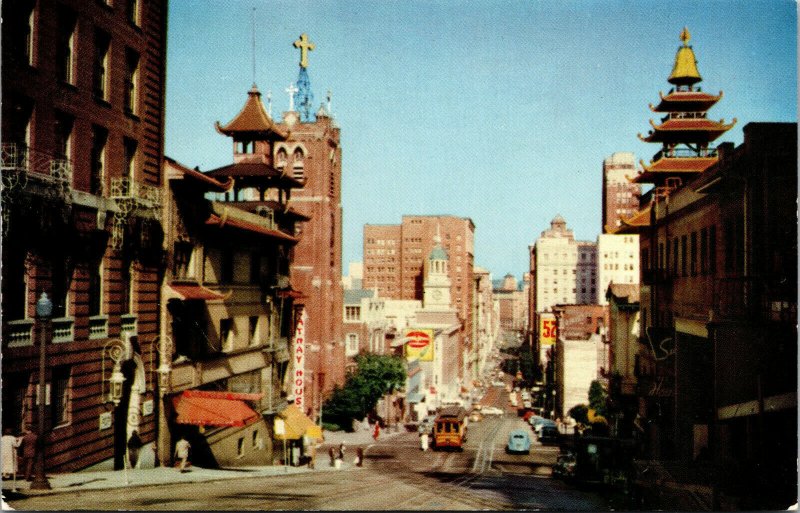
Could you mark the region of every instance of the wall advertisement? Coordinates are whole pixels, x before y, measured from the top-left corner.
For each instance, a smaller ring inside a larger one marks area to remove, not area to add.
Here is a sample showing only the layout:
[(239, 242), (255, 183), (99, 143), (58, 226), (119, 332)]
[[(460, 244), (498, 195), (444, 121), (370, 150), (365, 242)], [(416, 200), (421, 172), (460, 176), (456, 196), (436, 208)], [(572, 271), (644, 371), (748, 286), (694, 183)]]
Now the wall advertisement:
[(541, 348), (555, 345), (557, 336), (557, 327), (555, 315), (551, 313), (539, 313), (539, 343)]
[(432, 329), (407, 329), (403, 332), (403, 336), (407, 341), (405, 344), (405, 355), (408, 360), (430, 361), (434, 361), (434, 334)]

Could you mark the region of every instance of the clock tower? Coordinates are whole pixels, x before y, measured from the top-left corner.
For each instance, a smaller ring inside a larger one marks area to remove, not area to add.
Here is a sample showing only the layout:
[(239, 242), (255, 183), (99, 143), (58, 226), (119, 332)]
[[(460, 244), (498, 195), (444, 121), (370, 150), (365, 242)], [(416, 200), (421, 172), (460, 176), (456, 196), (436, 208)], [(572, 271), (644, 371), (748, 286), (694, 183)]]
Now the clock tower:
[(451, 281), (448, 275), (448, 264), (449, 258), (441, 243), (441, 238), (437, 229), (437, 234), (434, 238), (434, 248), (432, 249), (427, 262), (427, 271), (424, 286), (424, 295), (423, 302), (425, 310), (432, 309), (450, 309), (451, 305), (451, 298), (450, 293)]

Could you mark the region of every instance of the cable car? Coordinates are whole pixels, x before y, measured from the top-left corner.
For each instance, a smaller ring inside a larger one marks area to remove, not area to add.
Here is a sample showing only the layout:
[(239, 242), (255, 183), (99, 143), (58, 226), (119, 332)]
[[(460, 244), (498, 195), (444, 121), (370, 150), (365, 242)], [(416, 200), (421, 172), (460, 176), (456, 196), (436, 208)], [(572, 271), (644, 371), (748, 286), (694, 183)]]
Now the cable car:
[(461, 407), (446, 407), (437, 416), (434, 422), (434, 431), (433, 446), (434, 450), (446, 448), (454, 448), (459, 450), (463, 450), (463, 445), (466, 440), (466, 433), (467, 429), (466, 422), (466, 411)]

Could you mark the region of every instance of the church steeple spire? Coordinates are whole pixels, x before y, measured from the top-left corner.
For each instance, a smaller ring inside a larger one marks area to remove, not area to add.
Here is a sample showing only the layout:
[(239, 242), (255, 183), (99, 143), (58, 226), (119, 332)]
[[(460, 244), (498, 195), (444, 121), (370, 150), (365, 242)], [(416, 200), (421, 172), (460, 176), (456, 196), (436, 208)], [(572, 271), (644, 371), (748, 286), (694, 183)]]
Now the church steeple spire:
[(307, 33), (303, 33), (293, 44), (294, 47), (300, 49), (301, 55), (297, 85), (298, 89), (294, 97), (294, 103), (300, 115), (301, 122), (314, 122), (313, 106), (314, 98), (307, 71), (308, 63), (308, 52), (315, 50), (315, 44), (309, 41)]

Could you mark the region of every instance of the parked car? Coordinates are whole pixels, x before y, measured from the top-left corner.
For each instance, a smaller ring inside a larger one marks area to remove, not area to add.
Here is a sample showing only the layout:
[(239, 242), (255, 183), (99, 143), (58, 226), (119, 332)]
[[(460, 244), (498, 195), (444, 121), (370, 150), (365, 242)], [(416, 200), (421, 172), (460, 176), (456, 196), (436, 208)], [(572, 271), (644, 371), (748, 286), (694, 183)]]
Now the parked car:
[(558, 456), (556, 464), (553, 467), (553, 476), (564, 479), (570, 479), (575, 476), (576, 458), (572, 451)]
[(557, 426), (555, 422), (549, 419), (540, 419), (542, 420), (534, 424), (534, 431), (536, 432), (537, 436), (541, 437), (542, 429), (545, 427), (551, 427), (557, 430)]
[(531, 442), (530, 436), (527, 431), (518, 429), (511, 432), (509, 438), (506, 449), (506, 452), (510, 454), (519, 453), (529, 454), (530, 450)]
[(546, 419), (538, 415), (534, 414), (533, 414), (527, 419), (532, 429), (536, 430), (536, 426)]
[(539, 436), (539, 440), (543, 445), (548, 444), (557, 444), (559, 440), (560, 433), (555, 425), (552, 426), (548, 425), (543, 425), (540, 431)]
[(484, 407), (481, 412), (485, 415), (503, 415), (504, 413), (502, 409), (492, 406), (488, 406), (490, 407)]

